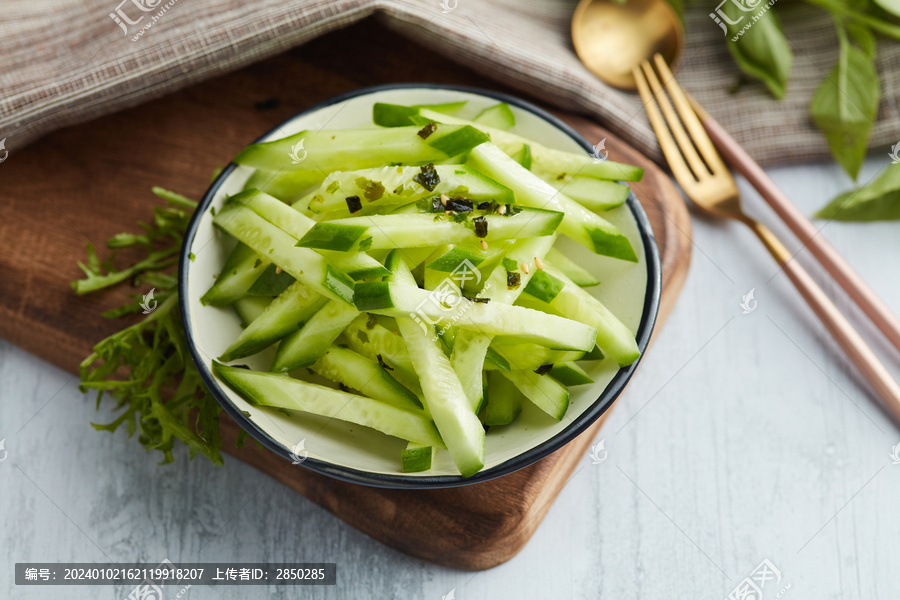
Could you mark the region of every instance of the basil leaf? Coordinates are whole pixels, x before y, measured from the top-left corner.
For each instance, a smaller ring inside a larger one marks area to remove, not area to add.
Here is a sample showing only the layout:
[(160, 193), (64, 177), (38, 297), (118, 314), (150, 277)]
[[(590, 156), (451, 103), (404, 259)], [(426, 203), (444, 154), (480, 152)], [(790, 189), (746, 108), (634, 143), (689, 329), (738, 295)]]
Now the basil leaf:
[(873, 32), (866, 26), (862, 24), (849, 21), (846, 25), (847, 32), (849, 36), (866, 54), (869, 58), (874, 58), (877, 52), (877, 42)]
[(742, 0), (741, 4), (752, 8), (746, 11), (739, 7), (734, 1), (726, 3), (721, 9), (728, 17), (728, 47), (736, 63), (744, 73), (763, 82), (778, 100), (785, 96), (786, 84), (792, 65), (793, 55), (778, 21), (767, 3), (757, 0)]
[(815, 217), (840, 221), (869, 221), (896, 220), (900, 219), (900, 161), (888, 166), (886, 170), (864, 187), (841, 194), (816, 213)]
[(855, 181), (865, 156), (867, 143), (873, 122), (877, 113), (880, 95), (880, 85), (873, 58), (864, 51), (850, 44), (843, 29), (839, 25), (839, 35), (841, 44), (838, 63), (820, 85), (812, 99), (810, 108), (814, 122), (824, 133), (832, 153), (837, 161)]

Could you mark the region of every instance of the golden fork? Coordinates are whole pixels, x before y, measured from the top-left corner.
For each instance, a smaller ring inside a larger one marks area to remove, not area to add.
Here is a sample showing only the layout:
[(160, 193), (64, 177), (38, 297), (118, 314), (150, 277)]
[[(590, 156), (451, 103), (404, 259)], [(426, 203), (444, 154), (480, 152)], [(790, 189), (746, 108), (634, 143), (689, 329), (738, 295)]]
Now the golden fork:
[[(638, 89), (663, 152), (675, 178), (697, 207), (710, 215), (738, 220), (748, 226), (758, 237), (844, 351), (882, 400), (885, 407), (900, 421), (900, 387), (852, 325), (770, 230), (745, 214), (741, 208), (739, 192), (734, 180), (712, 143), (686, 94), (680, 87), (662, 57), (656, 53), (654, 63), (665, 84), (661, 84), (651, 64), (645, 60), (633, 72)], [(666, 95), (666, 90), (674, 103), (674, 109)]]

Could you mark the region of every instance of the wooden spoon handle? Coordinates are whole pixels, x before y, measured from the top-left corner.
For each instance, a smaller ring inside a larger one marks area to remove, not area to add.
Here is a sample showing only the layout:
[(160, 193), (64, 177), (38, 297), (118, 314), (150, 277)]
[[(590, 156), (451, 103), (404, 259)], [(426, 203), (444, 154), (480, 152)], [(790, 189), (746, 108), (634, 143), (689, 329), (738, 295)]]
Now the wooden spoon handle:
[(797, 289), (847, 355), (880, 398), (883, 404), (900, 423), (900, 387), (853, 326), (801, 265), (797, 260), (793, 260), (789, 252), (768, 228), (747, 218), (746, 224), (753, 230), (782, 268)]
[(751, 156), (711, 117), (697, 103), (692, 101), (705, 129), (716, 147), (732, 168), (746, 178), (815, 257), (896, 348), (900, 351), (900, 321), (871, 288), (824, 237), (815, 226), (785, 195)]

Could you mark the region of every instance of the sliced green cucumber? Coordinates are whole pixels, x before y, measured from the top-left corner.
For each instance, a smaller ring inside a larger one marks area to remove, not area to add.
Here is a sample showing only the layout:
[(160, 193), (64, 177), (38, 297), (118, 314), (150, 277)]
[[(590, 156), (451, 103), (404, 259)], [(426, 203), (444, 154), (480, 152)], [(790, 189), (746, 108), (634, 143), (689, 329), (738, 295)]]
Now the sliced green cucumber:
[(494, 145), (486, 142), (471, 151), (469, 161), (475, 168), (512, 189), (515, 194), (517, 203), (522, 205), (541, 208), (546, 207), (565, 214), (558, 230), (596, 253), (637, 263), (637, 257), (629, 241), (617, 227), (585, 208), (532, 173), (524, 168)]
[[(406, 344), (414, 367), (419, 377), (426, 404), (459, 472), (466, 478), (483, 469), (485, 454), (485, 433), (481, 423), (473, 410), (460, 381), (435, 335), (433, 328), (423, 328), (406, 316), (397, 319), (397, 325)], [(390, 277), (402, 282), (411, 280), (412, 276), (405, 264), (399, 259), (399, 265)], [(403, 284), (403, 288), (412, 287)]]
[(267, 259), (262, 259), (256, 251), (242, 243), (238, 243), (234, 248), (225, 263), (214, 284), (201, 298), (201, 303), (205, 305), (226, 306), (245, 296), (255, 281), (260, 278), (266, 269), (272, 263)]
[[(473, 122), (486, 126), (505, 131), (515, 126), (516, 122), (515, 116), (507, 103), (499, 103), (499, 104), (489, 107), (480, 112), (473, 120)], [(422, 107), (441, 113), (440, 109), (429, 107)]]
[(381, 364), (351, 350), (333, 344), (310, 368), (320, 375), (358, 391), (367, 396), (409, 411), (423, 411), (423, 405), (417, 396), (398, 382)]
[(585, 355), (582, 351), (560, 350), (529, 343), (506, 343), (497, 337), (492, 347), (497, 353), (508, 361), (511, 369), (518, 370), (532, 370), (548, 364), (553, 364), (581, 359)]
[(561, 280), (542, 270), (535, 272), (524, 289), (524, 292), (541, 301), (547, 303), (551, 303), (561, 291), (565, 285)]
[(281, 270), (275, 265), (270, 264), (259, 278), (250, 287), (247, 291), (248, 296), (268, 296), (273, 297), (279, 295), (289, 287), (295, 280), (291, 275)]
[(420, 109), (428, 109), (451, 115), (455, 114), (467, 104), (466, 100), (460, 102), (437, 104), (425, 104), (415, 105), (408, 107), (390, 104), (376, 103), (373, 108), (373, 120), (376, 125), (387, 127), (409, 126), (410, 122), (410, 117), (418, 114)]
[(419, 109), (419, 116), (410, 118), (410, 122), (418, 123), (432, 122), (461, 125), (467, 124), (476, 127), (488, 135), (493, 143), (511, 156), (520, 151), (524, 144), (529, 144), (532, 157), (532, 170), (549, 174), (555, 177), (566, 174), (592, 177), (602, 179), (632, 181), (640, 181), (643, 175), (643, 168), (606, 160), (601, 162), (586, 153), (572, 153), (551, 148), (510, 132), (447, 115), (427, 109)]
[(295, 281), (291, 286), (271, 302), (258, 318), (245, 328), (237, 338), (219, 359), (228, 362), (254, 354), (263, 350), (296, 330), (306, 321), (320, 310), (328, 300), (300, 281)]
[(358, 310), (396, 317), (411, 317), (424, 332), (431, 325), (452, 321), (457, 328), (477, 330), (486, 335), (505, 335), (553, 347), (587, 351), (594, 347), (597, 333), (593, 327), (579, 322), (538, 311), (524, 310), (520, 307), (496, 302), (481, 303), (464, 299), (443, 297), (440, 292), (431, 292), (409, 285), (400, 285), (388, 282), (364, 282), (356, 285), (356, 302)]
[(333, 300), (327, 303), (307, 320), (300, 329), (290, 334), (281, 341), (274, 357), (271, 372), (286, 372), (311, 365), (319, 359), (358, 314), (354, 307), (340, 301)]
[(521, 411), (523, 395), (510, 380), (496, 373), (489, 373), (487, 377), (490, 396), (484, 411), (483, 421), (486, 426), (501, 426), (510, 424), (516, 419)]
[(459, 221), (442, 213), (436, 214), (403, 214), (354, 217), (318, 223), (303, 236), (298, 244), (302, 247), (340, 251), (433, 246), (439, 244), (479, 244), (483, 239), (487, 242), (515, 238), (527, 238), (551, 235), (564, 219), (562, 213), (535, 208), (524, 208), (501, 215), (476, 210), (471, 213), (472, 217)]
[(607, 211), (622, 205), (627, 199), (630, 193), (630, 188), (626, 185), (621, 184), (614, 181), (602, 180), (584, 176), (566, 177), (562, 179), (551, 176), (541, 178), (555, 188), (563, 192), (570, 198), (592, 211)]
[(241, 325), (246, 328), (248, 326), (261, 315), (273, 300), (273, 297), (263, 296), (249, 296), (236, 300), (232, 305), (241, 321)]
[(442, 194), (451, 199), (465, 198), (477, 203), (494, 201), (500, 204), (513, 203), (513, 194), (508, 188), (493, 181), (469, 167), (462, 165), (437, 165), (432, 167), (439, 181), (429, 189), (420, 184), (423, 167), (385, 167), (353, 171), (342, 171), (331, 173), (311, 195), (308, 209), (313, 213), (323, 213), (332, 218), (354, 215), (359, 216), (390, 211), (428, 197), (438, 197)]
[(392, 375), (406, 387), (416, 393), (420, 395), (421, 389), (407, 349), (402, 337), (399, 333), (387, 328), (381, 324), (371, 322), (368, 315), (363, 314), (352, 322), (346, 329), (342, 338), (354, 351), (372, 360), (377, 360), (381, 356), (381, 361), (393, 368)]
[(601, 282), (585, 269), (578, 265), (561, 252), (554, 247), (547, 253), (545, 261), (552, 267), (566, 275), (570, 279), (580, 287), (591, 287), (599, 284)]
[(314, 414), (372, 428), (392, 436), (426, 445), (444, 447), (440, 435), (432, 422), (421, 414), (404, 410), (377, 400), (292, 378), (286, 375), (261, 372), (227, 366), (213, 360), (212, 367), (214, 375), (252, 404)]
[(293, 203), (304, 195), (312, 188), (321, 184), (325, 176), (324, 172), (317, 170), (271, 171), (257, 169), (250, 177), (244, 186), (244, 190), (256, 189), (266, 193), (284, 202)]
[(450, 125), (438, 124), (430, 134), (424, 137), (420, 134), (422, 126), (399, 127), (391, 129), (352, 129), (305, 131), (274, 141), (255, 144), (246, 147), (233, 161), (237, 164), (250, 166), (270, 171), (315, 170), (328, 173), (339, 170), (353, 170), (378, 167), (388, 164), (422, 164), (444, 160), (464, 153), (488, 139), (484, 133), (468, 125)]
[(239, 205), (229, 204), (214, 217), (214, 224), (254, 249), (259, 254), (267, 257), (278, 266), (322, 295), (348, 303), (352, 303), (354, 283), (351, 278), (334, 266), (330, 264), (319, 254), (309, 249), (296, 247), (296, 239), (270, 223), (251, 210)]
[(564, 362), (556, 365), (547, 373), (552, 377), (564, 385), (569, 387), (593, 383), (593, 379), (579, 366), (573, 362)]
[(401, 456), (402, 469), (403, 473), (423, 472), (431, 469), (436, 449), (432, 446), (428, 446), (409, 442), (406, 448), (402, 451)]
[(524, 168), (530, 170), (532, 165), (532, 160), (531, 149), (529, 144), (523, 144), (522, 149), (510, 156)]
[(528, 290), (518, 299), (520, 305), (539, 310), (549, 310), (553, 313), (590, 325), (598, 331), (596, 343), (605, 355), (613, 359), (621, 366), (630, 365), (641, 355), (633, 333), (610, 311), (597, 299), (575, 284), (559, 271), (547, 275), (564, 283), (562, 287), (549, 303), (531, 295)]
[(539, 408), (557, 421), (562, 419), (566, 412), (569, 404), (569, 392), (566, 387), (548, 375), (539, 375), (531, 370), (513, 370), (508, 374), (503, 374), (504, 377), (508, 378), (523, 395)]

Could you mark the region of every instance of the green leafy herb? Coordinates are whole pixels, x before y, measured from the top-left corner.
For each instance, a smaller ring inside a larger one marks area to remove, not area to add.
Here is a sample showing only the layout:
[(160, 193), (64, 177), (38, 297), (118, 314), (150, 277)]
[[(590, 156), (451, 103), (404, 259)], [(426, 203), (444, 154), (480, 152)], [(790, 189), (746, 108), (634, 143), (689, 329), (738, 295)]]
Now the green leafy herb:
[(840, 50), (837, 64), (823, 81), (813, 97), (810, 108), (815, 123), (824, 132), (832, 153), (838, 162), (853, 179), (857, 178), (859, 170), (865, 158), (868, 138), (877, 113), (880, 96), (880, 86), (872, 55), (867, 51), (851, 45), (846, 30), (838, 24)]
[[(792, 66), (793, 54), (774, 12), (770, 9), (761, 14), (757, 13), (744, 13), (733, 1), (722, 5), (722, 11), (737, 23), (733, 25), (728, 25), (728, 35), (727, 46), (734, 60), (744, 73), (763, 82), (774, 96), (780, 99), (785, 95), (787, 80)], [(761, 3), (760, 10), (767, 6)], [(752, 21), (758, 16), (758, 20)]]
[(840, 221), (869, 221), (896, 220), (900, 219), (900, 162), (888, 166), (886, 170), (864, 187), (841, 194), (818, 212), (815, 217)]
[(92, 245), (88, 244), (88, 266), (80, 265), (87, 278), (72, 283), (76, 292), (82, 294), (113, 286), (130, 278), (135, 285), (147, 284), (153, 287), (147, 294), (132, 294), (130, 303), (104, 313), (105, 318), (117, 318), (143, 311), (146, 317), (99, 342), (80, 365), (80, 388), (83, 392), (96, 391), (98, 411), (104, 391), (116, 400), (119, 415), (109, 424), (92, 424), (96, 430), (115, 432), (124, 423), (130, 437), (136, 433), (143, 447), (163, 452), (163, 463), (173, 462), (176, 439), (188, 446), (191, 458), (200, 453), (221, 466), (219, 421), (220, 407), (205, 386), (189, 354), (178, 308), (177, 277), (163, 271), (176, 264), (186, 228), (196, 203), (178, 194), (154, 187), (154, 194), (168, 201), (168, 206), (155, 208), (153, 224), (141, 224), (143, 234), (119, 234), (108, 240), (107, 247), (116, 250), (129, 247), (143, 247), (147, 256), (128, 267), (120, 269), (113, 267), (115, 252), (101, 264)]

